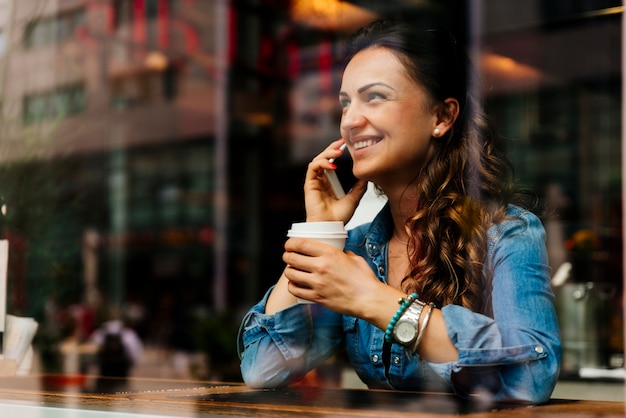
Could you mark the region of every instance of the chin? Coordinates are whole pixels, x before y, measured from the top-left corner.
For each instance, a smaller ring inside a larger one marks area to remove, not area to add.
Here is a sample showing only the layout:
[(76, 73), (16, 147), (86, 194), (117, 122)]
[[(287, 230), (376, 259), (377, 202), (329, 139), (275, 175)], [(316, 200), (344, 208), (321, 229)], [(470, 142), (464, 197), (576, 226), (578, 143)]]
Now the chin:
[(376, 179), (378, 178), (370, 173), (364, 174), (366, 173), (356, 173), (355, 171), (354, 176), (355, 178), (359, 180), (362, 180), (374, 183), (377, 183)]

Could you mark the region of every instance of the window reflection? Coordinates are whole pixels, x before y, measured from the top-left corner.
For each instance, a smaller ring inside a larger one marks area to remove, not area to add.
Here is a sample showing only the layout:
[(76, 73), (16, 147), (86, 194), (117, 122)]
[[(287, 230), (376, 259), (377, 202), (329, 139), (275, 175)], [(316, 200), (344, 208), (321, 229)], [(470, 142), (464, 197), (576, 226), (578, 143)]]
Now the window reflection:
[[(536, 193), (546, 210), (543, 216), (553, 272), (571, 264), (557, 292), (566, 346), (564, 373), (578, 378), (581, 368), (612, 369), (622, 366), (621, 123), (621, 2), (550, 1), (525, 3), (499, 0), (484, 1), (480, 10), (451, 1), (444, 7), (431, 7), (429, 2), (315, 1), (242, 1), (227, 3), (226, 18), (216, 12), (219, 2), (171, 0), (108, 0), (40, 6), (41, 0), (0, 0), (0, 8), (13, 20), (0, 20), (0, 77), (2, 112), (0, 152), (0, 195), (3, 200), (2, 235), (10, 244), (8, 312), (39, 320), (34, 370), (61, 373), (94, 373), (95, 348), (88, 344), (91, 333), (107, 320), (123, 318), (137, 333), (147, 350), (132, 373), (163, 377), (238, 379), (234, 340), (241, 311), (251, 305), (277, 278), (282, 268), (280, 256), (284, 235), (292, 221), (302, 219), (301, 187), (306, 162), (339, 134), (337, 92), (342, 64), (342, 40), (357, 26), (379, 16), (397, 13), (434, 24), (465, 27), (468, 39), (475, 39), (486, 103), (501, 132), (510, 138), (510, 154), (521, 182)], [(81, 353), (72, 368), (67, 364), (67, 350), (75, 348)], [(228, 39), (224, 57), (218, 56), (220, 39)], [(217, 153), (220, 135), (225, 136), (226, 152)], [(216, 99), (225, 90), (227, 104), (220, 109)], [(598, 320), (582, 324), (577, 315)]]
[(554, 283), (561, 323), (564, 348), (562, 376), (573, 377), (621, 367), (623, 363), (622, 298), (621, 160), (620, 155), (621, 64), (619, 53), (621, 34), (621, 9), (616, 2), (606, 2), (602, 6), (579, 2), (545, 2), (535, 15), (509, 14), (488, 8), (484, 44), (489, 53), (507, 57), (507, 62), (491, 62), (487, 69), (494, 83), (489, 85), (487, 100), (502, 132), (512, 139), (510, 153), (521, 181), (535, 192), (547, 208), (544, 217), (551, 265), (554, 274), (563, 272)]

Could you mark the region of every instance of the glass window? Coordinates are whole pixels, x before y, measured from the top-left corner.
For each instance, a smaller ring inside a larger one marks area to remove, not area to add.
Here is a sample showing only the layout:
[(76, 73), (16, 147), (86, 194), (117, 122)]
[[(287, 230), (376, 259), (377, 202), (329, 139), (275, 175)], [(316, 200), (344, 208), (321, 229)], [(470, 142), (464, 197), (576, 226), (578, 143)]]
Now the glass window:
[[(8, 313), (35, 319), (40, 324), (34, 341), (34, 372), (88, 375), (100, 373), (93, 332), (120, 319), (140, 338), (144, 359), (129, 370), (133, 376), (240, 381), (235, 337), (242, 313), (259, 300), (281, 274), (284, 236), (292, 221), (303, 219), (302, 184), (307, 162), (339, 134), (340, 107), (336, 96), (341, 82), (345, 39), (354, 29), (378, 17), (400, 15), (425, 25), (455, 27), (475, 58), (485, 105), (510, 146), (508, 150), (521, 185), (535, 193), (544, 223), (564, 341), (563, 378), (578, 380), (588, 370), (613, 372), (623, 366), (622, 275), (622, 76), (621, 59), (623, 6), (617, 1), (518, 1), (446, 2), (446, 8), (419, 1), (260, 0), (220, 1), (150, 0), (102, 0), (66, 10), (52, 3), (38, 10), (39, 0), (13, 1), (17, 17), (11, 27), (0, 20), (0, 40), (3, 141), (0, 157), (0, 237), (10, 245)], [(22, 34), (24, 49), (6, 47)], [(67, 346), (80, 347), (80, 356), (69, 358)], [(95, 36), (75, 38), (82, 30)]]
[[(535, 192), (545, 209), (543, 220), (547, 230), (547, 241), (557, 306), (560, 317), (564, 350), (562, 375), (575, 377), (594, 371), (621, 367), (623, 361), (622, 274), (622, 228), (621, 93), (622, 73), (620, 53), (622, 9), (617, 2), (543, 2), (535, 9), (520, 9), (511, 2), (485, 2), (485, 17), (482, 39), (484, 69), (487, 81), (487, 103), (503, 134), (510, 138), (510, 152), (521, 183)], [(584, 322), (578, 315), (589, 309)]]

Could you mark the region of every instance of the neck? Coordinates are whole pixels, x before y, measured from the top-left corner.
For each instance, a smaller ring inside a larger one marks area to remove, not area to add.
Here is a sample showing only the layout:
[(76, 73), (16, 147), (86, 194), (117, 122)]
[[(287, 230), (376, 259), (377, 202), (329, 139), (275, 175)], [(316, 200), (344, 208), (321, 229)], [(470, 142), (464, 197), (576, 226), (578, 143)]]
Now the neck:
[(399, 243), (405, 246), (408, 245), (408, 235), (405, 239), (401, 239), (396, 232), (395, 230), (393, 233), (393, 238)]
[(407, 188), (403, 188), (403, 190), (396, 193), (389, 194), (385, 191), (389, 201), (390, 209), (394, 225), (393, 230), (393, 235), (396, 239), (399, 242), (406, 245), (408, 241), (408, 235), (405, 229), (405, 224), (407, 219), (414, 215), (417, 204), (416, 196), (411, 187)]

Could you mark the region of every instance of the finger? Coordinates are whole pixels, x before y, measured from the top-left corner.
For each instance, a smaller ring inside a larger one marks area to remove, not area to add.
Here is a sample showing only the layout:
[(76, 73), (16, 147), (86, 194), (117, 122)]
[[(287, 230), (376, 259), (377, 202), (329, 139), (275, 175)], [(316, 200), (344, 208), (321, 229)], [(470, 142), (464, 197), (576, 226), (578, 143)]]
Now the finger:
[(308, 273), (304, 272), (289, 267), (285, 269), (285, 275), (288, 279), (287, 285), (287, 289), (296, 296), (301, 297), (301, 292), (304, 290), (312, 290), (313, 288), (309, 280), (312, 276)]
[(359, 202), (367, 191), (368, 181), (366, 180), (358, 180), (347, 194), (352, 199), (356, 202)]
[(303, 286), (296, 282), (290, 280), (287, 285), (287, 290), (295, 297), (307, 300), (312, 300), (313, 296), (313, 289)]
[(325, 161), (331, 160), (330, 163), (335, 159), (342, 155), (345, 150), (341, 148), (345, 141), (341, 138), (335, 141), (334, 141), (320, 153), (314, 157), (312, 161), (323, 160), (327, 160)]
[(306, 284), (307, 283), (306, 278), (309, 273), (296, 269), (292, 265), (288, 265), (284, 270), (285, 277), (288, 279), (288, 283), (292, 283), (300, 287), (307, 287)]
[[(302, 263), (314, 257), (317, 257), (327, 252), (332, 247), (315, 239), (309, 238), (289, 238), (284, 244), (285, 251), (290, 253), (291, 260), (295, 262)], [(290, 262), (286, 263), (290, 265)]]
[(354, 183), (352, 187), (348, 193), (354, 194), (360, 198), (366, 191), (367, 190), (368, 182), (367, 180), (359, 179)]
[(298, 253), (298, 252), (286, 250), (282, 258), (287, 267), (291, 271), (295, 270), (305, 272), (311, 272), (313, 265), (312, 257)]
[(347, 145), (343, 139), (339, 139), (339, 140), (333, 142), (326, 150), (330, 150), (330, 156), (325, 158), (328, 158), (331, 163), (343, 154)]
[(326, 159), (315, 159), (309, 162), (305, 176), (305, 182), (312, 180), (318, 180), (322, 181), (325, 180), (323, 173), (324, 170), (332, 170), (335, 166)]

